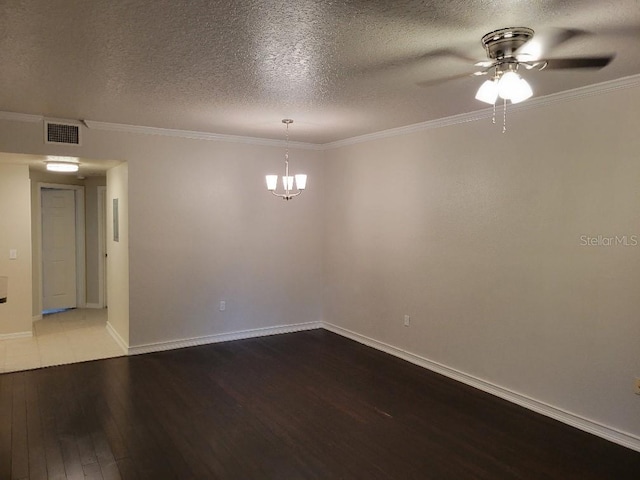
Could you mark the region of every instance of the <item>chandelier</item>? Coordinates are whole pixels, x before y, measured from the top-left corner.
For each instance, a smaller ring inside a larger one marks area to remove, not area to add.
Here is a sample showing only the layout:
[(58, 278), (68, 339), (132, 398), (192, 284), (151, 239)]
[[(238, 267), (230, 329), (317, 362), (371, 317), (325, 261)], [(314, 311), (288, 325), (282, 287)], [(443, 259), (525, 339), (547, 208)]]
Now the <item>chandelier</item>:
[(282, 178), (283, 193), (277, 193), (278, 175), (266, 175), (267, 188), (272, 194), (285, 200), (289, 200), (296, 196), (300, 195), (306, 187), (307, 174), (303, 174), (289, 175), (289, 125), (293, 123), (293, 119), (283, 119), (282, 121), (286, 126), (286, 140), (285, 163), (285, 172)]

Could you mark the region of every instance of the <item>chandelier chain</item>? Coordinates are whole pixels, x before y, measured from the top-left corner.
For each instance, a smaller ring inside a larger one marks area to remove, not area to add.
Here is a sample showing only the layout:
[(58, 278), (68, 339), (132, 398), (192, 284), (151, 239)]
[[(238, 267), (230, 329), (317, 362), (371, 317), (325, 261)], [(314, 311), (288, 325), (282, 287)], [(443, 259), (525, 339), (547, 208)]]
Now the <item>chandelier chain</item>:
[(285, 160), (288, 161), (289, 155), (289, 124), (292, 122), (287, 121), (286, 123), (285, 121), (286, 127), (286, 137), (285, 156)]

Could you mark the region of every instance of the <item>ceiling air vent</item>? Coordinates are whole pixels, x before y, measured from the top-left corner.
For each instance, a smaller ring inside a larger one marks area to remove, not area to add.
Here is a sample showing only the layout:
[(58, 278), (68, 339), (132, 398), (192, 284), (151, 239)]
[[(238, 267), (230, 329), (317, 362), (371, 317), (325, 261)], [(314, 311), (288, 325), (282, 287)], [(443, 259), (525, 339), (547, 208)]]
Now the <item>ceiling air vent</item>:
[(52, 144), (80, 145), (80, 124), (70, 123), (66, 123), (55, 121), (45, 121), (45, 143)]

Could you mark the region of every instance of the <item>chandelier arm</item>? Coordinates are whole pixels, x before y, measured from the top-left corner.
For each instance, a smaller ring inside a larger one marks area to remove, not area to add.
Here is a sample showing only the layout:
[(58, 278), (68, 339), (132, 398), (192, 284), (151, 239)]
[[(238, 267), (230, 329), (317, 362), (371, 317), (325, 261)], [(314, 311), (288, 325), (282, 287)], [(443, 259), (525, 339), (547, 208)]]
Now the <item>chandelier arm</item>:
[(298, 192), (292, 193), (291, 194), (292, 190), (286, 193), (276, 193), (275, 191), (271, 191), (272, 194), (277, 197), (289, 199), (299, 195), (303, 192), (300, 190), (296, 191)]

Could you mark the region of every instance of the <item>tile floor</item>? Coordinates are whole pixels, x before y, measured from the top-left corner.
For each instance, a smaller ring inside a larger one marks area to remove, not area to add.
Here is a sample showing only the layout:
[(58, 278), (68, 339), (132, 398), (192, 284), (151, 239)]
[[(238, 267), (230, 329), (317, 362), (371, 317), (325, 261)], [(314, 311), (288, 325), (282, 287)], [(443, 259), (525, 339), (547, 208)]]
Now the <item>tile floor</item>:
[(75, 309), (64, 312), (46, 315), (41, 320), (34, 322), (33, 337), (4, 340), (0, 340), (0, 373), (17, 371), (49, 366), (72, 363), (124, 355), (123, 351), (106, 329), (107, 311), (98, 309)]

